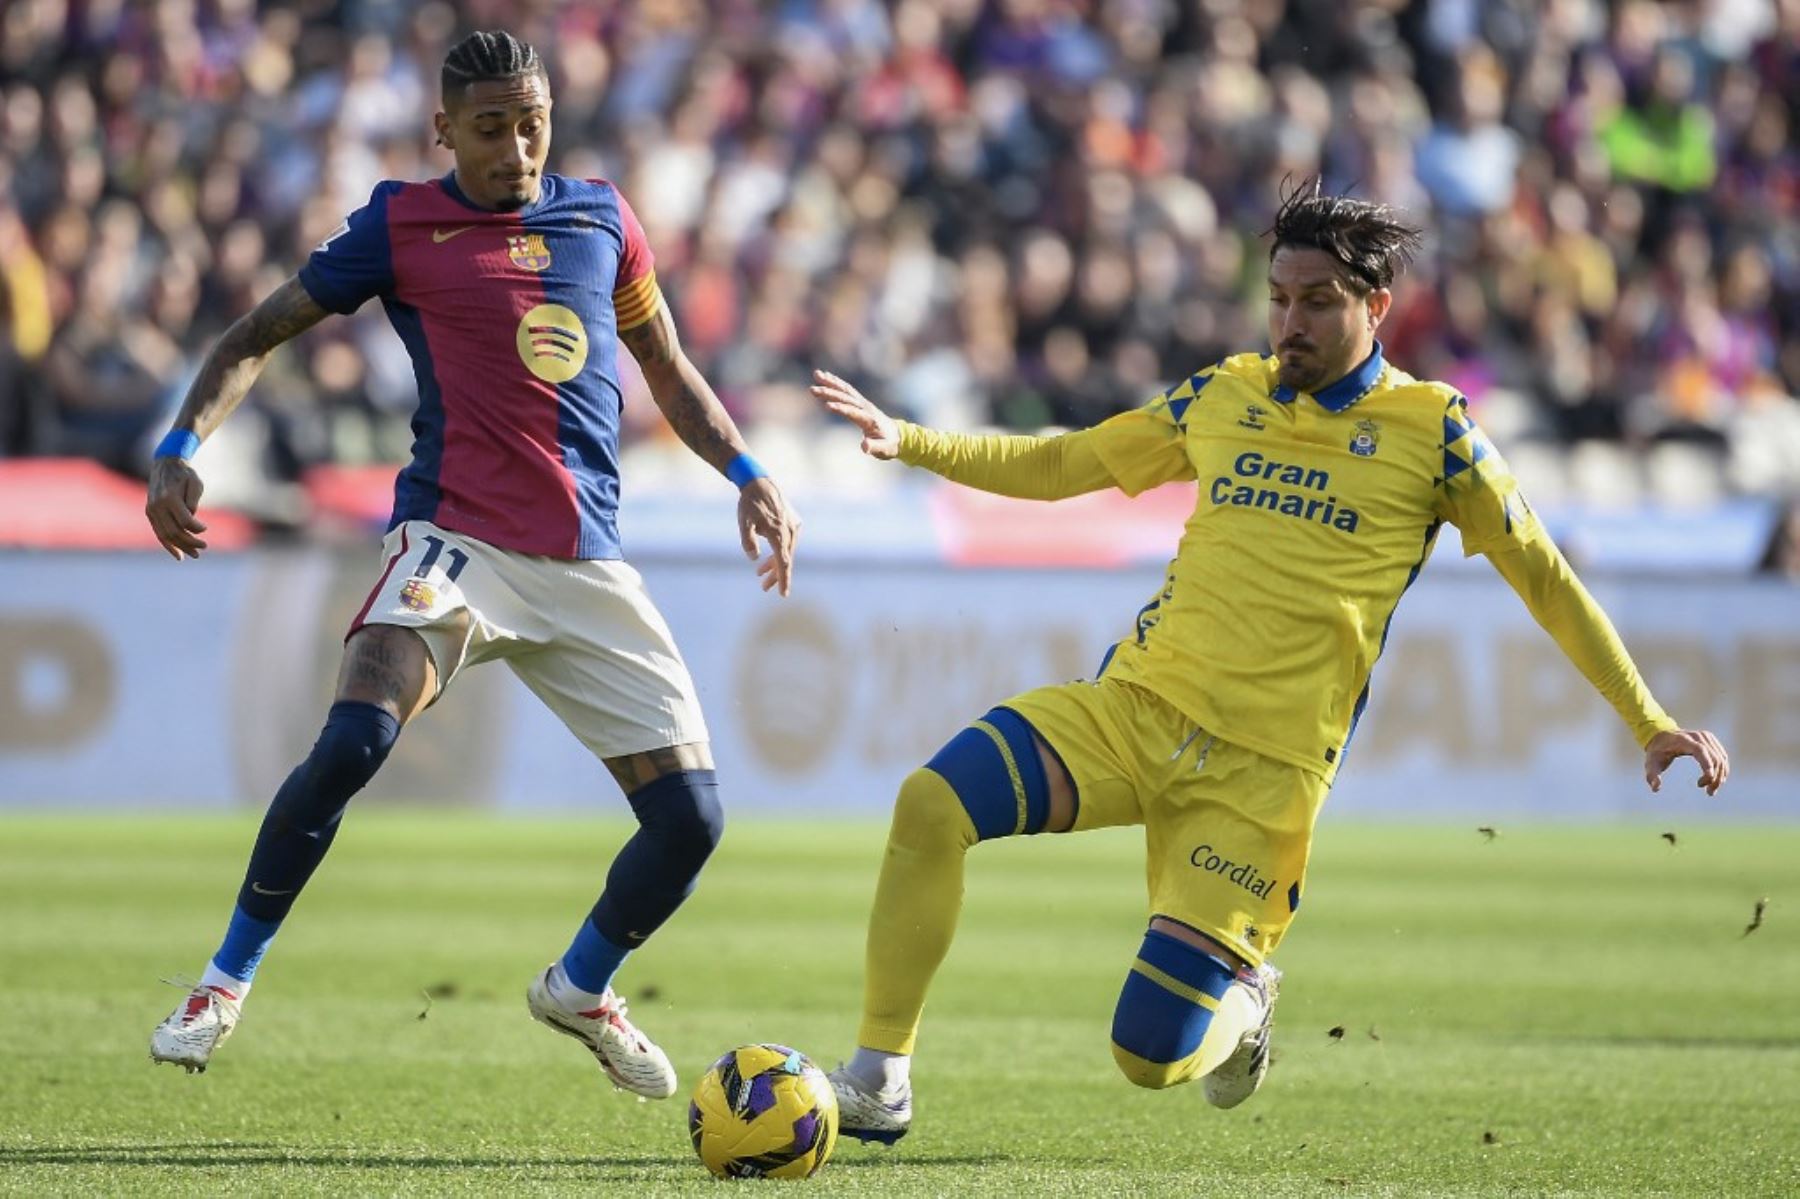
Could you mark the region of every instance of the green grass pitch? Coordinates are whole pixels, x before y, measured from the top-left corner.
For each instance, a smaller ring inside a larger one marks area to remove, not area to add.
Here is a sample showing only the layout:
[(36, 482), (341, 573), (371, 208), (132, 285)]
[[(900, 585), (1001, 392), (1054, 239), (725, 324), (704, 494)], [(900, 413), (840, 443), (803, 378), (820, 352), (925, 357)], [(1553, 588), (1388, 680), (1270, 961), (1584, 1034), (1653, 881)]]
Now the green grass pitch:
[[(821, 1195), (1177, 1195), (1798, 1194), (1800, 1178), (1800, 831), (1691, 828), (1671, 847), (1654, 828), (1502, 828), (1494, 839), (1460, 828), (1323, 827), (1303, 915), (1279, 958), (1289, 977), (1276, 1020), (1276, 1063), (1262, 1094), (1232, 1113), (1208, 1109), (1196, 1088), (1138, 1092), (1115, 1072), (1107, 1045), (1111, 1006), (1143, 926), (1141, 840), (1132, 830), (979, 847), (972, 855), (962, 930), (927, 1010), (914, 1133), (893, 1151), (845, 1142), (809, 1186)], [(528, 977), (567, 943), (626, 827), (621, 821), (550, 821), (391, 811), (357, 813), (271, 954), (237, 1035), (203, 1077), (148, 1062), (147, 1032), (179, 997), (157, 977), (197, 970), (219, 934), (255, 824), (249, 819), (15, 816), (0, 820), (0, 1191), (29, 1194), (706, 1194), (730, 1185), (707, 1177), (687, 1147), (683, 1100), (646, 1104), (614, 1092), (578, 1047), (529, 1021), (522, 996)], [(785, 1040), (830, 1066), (851, 1048), (860, 986), (862, 929), (884, 832), (880, 824), (738, 820), (688, 908), (621, 976), (639, 1021), (670, 1051), (688, 1087), (716, 1054), (746, 1040)], [(1762, 927), (1744, 935), (1761, 897), (1771, 898)]]

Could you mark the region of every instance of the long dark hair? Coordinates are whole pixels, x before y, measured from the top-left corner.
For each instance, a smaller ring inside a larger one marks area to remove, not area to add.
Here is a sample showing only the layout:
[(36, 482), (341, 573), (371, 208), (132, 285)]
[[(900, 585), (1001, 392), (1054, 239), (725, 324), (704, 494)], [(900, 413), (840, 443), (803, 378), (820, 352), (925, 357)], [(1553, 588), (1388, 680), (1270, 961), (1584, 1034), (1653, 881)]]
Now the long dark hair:
[(1334, 258), (1343, 269), (1344, 277), (1354, 290), (1362, 293), (1388, 287), (1422, 246), (1422, 231), (1406, 221), (1403, 213), (1391, 206), (1347, 197), (1323, 194), (1321, 180), (1315, 179), (1299, 183), (1283, 199), (1269, 233), (1273, 235), (1270, 258), (1283, 246), (1319, 249)]

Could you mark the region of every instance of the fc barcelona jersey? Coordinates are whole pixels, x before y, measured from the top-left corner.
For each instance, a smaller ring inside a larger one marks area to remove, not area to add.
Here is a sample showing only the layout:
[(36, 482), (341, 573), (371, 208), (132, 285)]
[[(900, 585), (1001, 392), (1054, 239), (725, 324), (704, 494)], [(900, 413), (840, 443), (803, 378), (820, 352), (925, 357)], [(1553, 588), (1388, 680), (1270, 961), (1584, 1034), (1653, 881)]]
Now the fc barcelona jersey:
[(418, 518), (510, 550), (563, 558), (618, 558), (618, 429), (622, 394), (617, 371), (617, 334), (654, 317), (661, 305), (650, 248), (631, 209), (613, 184), (545, 174), (538, 200), (512, 212), (480, 209), (460, 191), (453, 175), (427, 182), (384, 182), (311, 257), (298, 274), (309, 295), (330, 312), (348, 313), (377, 296), (411, 357), (419, 393), (411, 460), (397, 477), (391, 527)]

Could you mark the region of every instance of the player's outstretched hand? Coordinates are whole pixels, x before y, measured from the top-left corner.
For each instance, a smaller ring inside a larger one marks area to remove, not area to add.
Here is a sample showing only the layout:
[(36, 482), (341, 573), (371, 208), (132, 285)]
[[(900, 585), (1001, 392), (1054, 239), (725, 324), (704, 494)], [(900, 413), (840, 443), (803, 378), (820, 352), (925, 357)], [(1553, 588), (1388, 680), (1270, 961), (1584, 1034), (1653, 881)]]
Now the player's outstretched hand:
[(184, 555), (197, 559), (207, 545), (199, 536), (208, 527), (195, 516), (204, 487), (197, 473), (188, 462), (176, 457), (166, 457), (154, 460), (150, 474), (145, 512), (150, 525), (163, 548), (179, 561)]
[(845, 418), (857, 426), (864, 435), (861, 448), (864, 453), (880, 460), (892, 460), (899, 453), (899, 432), (897, 422), (883, 412), (848, 382), (829, 372), (815, 369), (811, 392), (830, 411)]
[[(754, 562), (764, 591), (774, 588), (784, 597), (789, 594), (793, 569), (794, 551), (802, 521), (785, 500), (773, 480), (765, 476), (753, 479), (740, 490), (738, 512), (741, 542), (747, 557)], [(770, 552), (767, 558), (758, 561), (758, 536), (768, 544)]]
[(1645, 748), (1645, 778), (1652, 792), (1661, 791), (1661, 775), (1677, 757), (1693, 757), (1701, 770), (1696, 784), (1705, 789), (1709, 795), (1715, 795), (1729, 776), (1729, 757), (1722, 743), (1710, 731), (1677, 729), (1657, 733)]

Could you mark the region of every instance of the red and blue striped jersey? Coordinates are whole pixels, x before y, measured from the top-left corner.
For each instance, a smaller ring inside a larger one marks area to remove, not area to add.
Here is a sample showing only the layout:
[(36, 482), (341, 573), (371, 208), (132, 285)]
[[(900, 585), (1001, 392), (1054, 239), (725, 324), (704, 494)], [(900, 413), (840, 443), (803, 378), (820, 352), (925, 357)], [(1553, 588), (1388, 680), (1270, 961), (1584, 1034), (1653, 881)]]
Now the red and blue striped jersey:
[(645, 234), (624, 198), (611, 183), (545, 174), (538, 200), (514, 212), (496, 212), (475, 206), (450, 176), (427, 182), (384, 182), (301, 267), (299, 281), (324, 309), (347, 314), (377, 295), (412, 359), (419, 393), (411, 461), (397, 477), (391, 527), (418, 518), (507, 549), (561, 558), (618, 558), (618, 429), (622, 395), (617, 366), (617, 334), (653, 318), (662, 303)]

